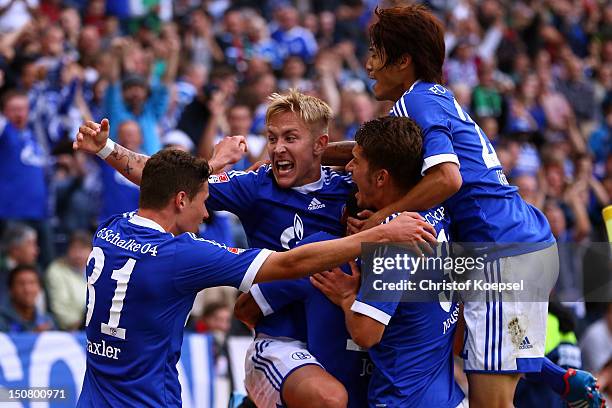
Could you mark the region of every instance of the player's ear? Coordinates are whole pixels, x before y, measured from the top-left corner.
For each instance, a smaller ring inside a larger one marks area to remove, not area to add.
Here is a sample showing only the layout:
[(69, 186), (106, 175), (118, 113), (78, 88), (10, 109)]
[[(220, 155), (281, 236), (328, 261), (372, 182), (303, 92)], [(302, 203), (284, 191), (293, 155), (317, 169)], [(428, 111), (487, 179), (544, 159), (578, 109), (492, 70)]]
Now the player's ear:
[(175, 207), (177, 210), (181, 210), (185, 208), (186, 204), (187, 194), (183, 191), (181, 191), (175, 195), (174, 201)]
[(375, 180), (376, 182), (376, 186), (379, 188), (383, 187), (386, 184), (390, 181), (390, 175), (386, 169), (382, 169), (377, 171)]
[(412, 64), (412, 59), (411, 55), (407, 54), (405, 54), (399, 59), (398, 64), (399, 68), (403, 70), (411, 66)]
[(323, 134), (321, 135), (320, 135), (315, 138), (314, 149), (315, 155), (322, 155), (325, 150), (326, 149), (329, 142), (329, 135), (327, 134)]

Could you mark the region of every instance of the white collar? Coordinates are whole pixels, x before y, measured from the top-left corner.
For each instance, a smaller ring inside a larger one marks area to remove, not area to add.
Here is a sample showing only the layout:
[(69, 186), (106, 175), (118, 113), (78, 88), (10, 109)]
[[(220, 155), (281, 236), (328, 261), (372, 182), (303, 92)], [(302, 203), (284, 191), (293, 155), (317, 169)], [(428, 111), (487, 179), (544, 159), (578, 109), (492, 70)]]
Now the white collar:
[(300, 186), (294, 187), (292, 187), (292, 189), (303, 194), (314, 192), (321, 189), (323, 185), (322, 167), (321, 169), (320, 178), (316, 181), (311, 183)]
[(411, 86), (406, 93), (410, 93), (413, 89), (421, 80), (419, 79), (417, 79)]
[(140, 226), (145, 227), (156, 230), (163, 233), (167, 233), (167, 231), (157, 223), (154, 221), (150, 219), (134, 214), (129, 220), (130, 223)]

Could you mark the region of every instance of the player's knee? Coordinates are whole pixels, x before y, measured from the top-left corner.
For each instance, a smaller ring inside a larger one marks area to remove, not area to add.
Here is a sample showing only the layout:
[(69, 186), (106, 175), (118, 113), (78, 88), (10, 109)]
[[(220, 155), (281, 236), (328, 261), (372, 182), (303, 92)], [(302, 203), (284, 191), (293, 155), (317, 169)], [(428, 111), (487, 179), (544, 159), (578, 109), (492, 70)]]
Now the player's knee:
[(344, 386), (333, 378), (323, 378), (311, 377), (300, 382), (292, 381), (283, 388), (283, 398), (286, 404), (290, 408), (296, 408), (316, 406), (318, 408), (346, 408), (348, 401), (348, 395)]
[(348, 395), (346, 389), (342, 385), (338, 383), (339, 384), (332, 384), (322, 387), (318, 387), (316, 394), (316, 398), (319, 402), (318, 406), (322, 408), (346, 408), (348, 403)]

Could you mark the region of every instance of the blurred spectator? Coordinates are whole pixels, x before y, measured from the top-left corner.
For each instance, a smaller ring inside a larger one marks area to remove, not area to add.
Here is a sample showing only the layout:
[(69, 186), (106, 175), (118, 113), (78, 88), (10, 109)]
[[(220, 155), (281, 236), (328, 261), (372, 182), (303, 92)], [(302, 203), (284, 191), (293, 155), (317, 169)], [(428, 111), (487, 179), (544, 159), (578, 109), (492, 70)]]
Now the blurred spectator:
[(595, 156), (596, 173), (600, 178), (605, 174), (605, 170), (603, 167), (606, 159), (612, 152), (612, 92), (610, 92), (602, 105), (603, 117), (599, 125), (591, 134), (589, 138), (588, 143), (590, 150)]
[(87, 286), (85, 276), (85, 269), (88, 257), (92, 249), (91, 242), (91, 234), (83, 231), (75, 231), (70, 238), (66, 255), (52, 262), (46, 271), (46, 280), (50, 309), (56, 319), (58, 327), (63, 330), (76, 330), (82, 327), (86, 301)]
[(95, 158), (82, 152), (73, 152), (72, 147), (72, 141), (68, 140), (57, 146), (54, 151), (55, 163), (51, 185), (55, 200), (54, 236), (57, 250), (63, 250), (68, 237), (72, 231), (80, 229), (89, 229), (95, 227), (100, 209), (99, 204), (100, 186), (101, 186), (99, 166)]
[[(101, 160), (99, 160), (101, 170), (102, 184), (102, 207), (100, 213), (99, 219), (104, 220), (114, 215), (135, 210), (138, 206), (139, 191), (139, 187), (130, 181), (117, 171)], [(118, 143), (131, 150), (137, 152), (141, 152), (140, 148), (142, 139), (140, 128), (138, 123), (130, 120), (119, 123), (117, 132), (118, 136)]]
[(599, 372), (612, 357), (612, 303), (609, 303), (604, 316), (589, 326), (586, 330), (580, 341), (580, 347), (583, 355), (584, 369), (595, 373)]
[(37, 141), (28, 125), (28, 118), (29, 112), (27, 95), (18, 91), (9, 91), (4, 96), (2, 109), (3, 113), (0, 117), (0, 176), (0, 224), (10, 221), (17, 221), (26, 222), (37, 230), (42, 248), (41, 261), (44, 266), (50, 261), (53, 252), (50, 226), (48, 220), (48, 188), (46, 176), (46, 167), (49, 159)]
[(9, 271), (21, 264), (32, 265), (36, 265), (38, 261), (39, 250), (36, 231), (32, 228), (23, 224), (11, 224), (4, 232), (2, 239), (0, 265), (0, 306), (8, 297), (8, 286), (7, 286)]
[(197, 9), (192, 11), (189, 17), (189, 27), (185, 37), (185, 46), (190, 55), (190, 59), (193, 64), (197, 64), (204, 67), (209, 73), (214, 61), (219, 62), (223, 60), (223, 51), (216, 42), (210, 18), (203, 9)]
[(236, 9), (228, 9), (223, 16), (223, 29), (216, 38), (217, 42), (223, 53), (226, 62), (240, 72), (244, 72), (247, 69), (246, 62), (247, 53), (250, 46), (246, 33), (246, 24), (245, 17), (241, 11)]
[(285, 61), (282, 72), (282, 76), (278, 83), (278, 87), (280, 91), (284, 92), (292, 88), (298, 89), (305, 94), (313, 90), (313, 82), (305, 77), (306, 71), (306, 65), (300, 56), (290, 56)]
[(493, 79), (493, 64), (489, 62), (483, 61), (478, 68), (478, 73), (479, 83), (474, 89), (472, 95), (472, 111), (477, 118), (491, 117), (496, 118), (500, 118), (502, 111), (502, 98), (500, 93), (495, 86)]
[[(110, 83), (107, 89), (104, 102), (105, 110), (111, 123), (120, 123), (126, 120), (136, 120), (140, 126), (143, 138), (141, 147), (144, 153), (151, 155), (161, 148), (160, 136), (157, 129), (156, 124), (165, 114), (168, 103), (168, 91), (167, 84), (174, 81), (178, 64), (178, 54), (180, 50), (176, 38), (170, 38), (165, 42), (170, 51), (162, 82), (149, 86), (148, 80), (140, 73), (130, 73), (122, 79), (120, 85), (120, 63), (129, 57), (131, 52), (139, 52), (139, 47), (125, 40), (113, 43), (113, 53)], [(116, 130), (111, 129), (111, 137), (116, 138)]]
[(469, 41), (470, 40), (463, 39), (457, 44), (455, 49), (451, 55), (451, 58), (446, 61), (446, 77), (449, 85), (454, 85), (460, 83), (472, 88), (478, 85), (478, 77), (476, 60), (473, 47)]
[(560, 80), (558, 86), (560, 91), (566, 98), (570, 104), (577, 119), (581, 122), (592, 120), (596, 112), (594, 88), (591, 82), (585, 81), (582, 63), (578, 58), (571, 56), (566, 60), (564, 79)]
[(282, 55), (281, 51), (274, 40), (271, 39), (269, 29), (264, 18), (256, 14), (249, 17), (247, 23), (247, 35), (252, 48), (251, 51), (250, 60), (259, 58), (268, 63), (275, 69), (280, 69), (282, 66)]
[(42, 291), (39, 275), (35, 266), (27, 265), (19, 265), (10, 271), (8, 278), (9, 296), (10, 299), (8, 305), (0, 309), (0, 331), (12, 333), (33, 332), (40, 332), (54, 329), (55, 325), (53, 319), (47, 313), (41, 313), (37, 310), (36, 303)]
[(540, 209), (544, 208), (543, 207), (544, 201), (544, 195), (543, 191), (539, 188), (538, 184), (538, 180), (536, 176), (529, 174), (524, 174), (519, 176), (513, 180), (513, 184), (519, 188), (519, 192), (523, 199), (528, 203)]
[(215, 332), (225, 334), (229, 331), (232, 313), (230, 308), (226, 303), (214, 302), (205, 306), (204, 311), (201, 318), (195, 322), (194, 327), (195, 331), (200, 333), (209, 332)]
[(296, 8), (284, 2), (275, 12), (275, 19), (278, 27), (272, 33), (271, 37), (278, 42), (281, 51), (285, 57), (294, 56), (299, 56), (307, 63), (312, 63), (317, 52), (318, 48), (317, 43), (312, 32), (299, 25), (299, 15)]
[(233, 168), (237, 170), (245, 170), (253, 164), (260, 160), (264, 159), (267, 155), (266, 146), (267, 140), (263, 135), (253, 134), (250, 132), (253, 120), (251, 110), (247, 105), (235, 104), (228, 109), (227, 118), (229, 129), (228, 135), (244, 135), (247, 140), (248, 151), (244, 158), (235, 164)]

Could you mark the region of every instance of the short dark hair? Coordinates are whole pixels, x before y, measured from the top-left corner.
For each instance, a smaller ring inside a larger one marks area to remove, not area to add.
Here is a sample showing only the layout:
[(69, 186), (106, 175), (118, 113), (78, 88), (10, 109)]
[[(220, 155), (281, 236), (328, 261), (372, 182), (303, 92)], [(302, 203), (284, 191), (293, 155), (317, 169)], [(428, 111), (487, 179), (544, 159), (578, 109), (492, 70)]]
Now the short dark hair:
[(220, 310), (225, 309), (229, 309), (230, 307), (227, 303), (223, 302), (212, 302), (208, 304), (204, 307), (204, 308), (202, 316), (203, 318), (207, 318), (212, 316)]
[(355, 137), (357, 144), (361, 147), (371, 169), (376, 170), (384, 169), (388, 171), (396, 184), (401, 188), (410, 189), (421, 179), (422, 155), (422, 133), (417, 124), (411, 118), (387, 116), (365, 122), (358, 130)]
[(11, 289), (16, 278), (19, 274), (23, 272), (30, 271), (35, 273), (40, 283), (40, 279), (38, 275), (38, 270), (35, 265), (23, 264), (19, 264), (9, 271), (7, 280), (8, 288)]
[(146, 163), (142, 175), (140, 189), (139, 208), (160, 209), (165, 207), (170, 199), (183, 190), (190, 199), (194, 198), (210, 175), (210, 169), (206, 160), (195, 157), (188, 153), (174, 149), (165, 149), (153, 155)]
[(375, 49), (383, 54), (386, 66), (396, 63), (406, 54), (411, 56), (415, 71), (416, 78), (428, 82), (442, 83), (442, 69), (445, 57), (444, 29), (442, 23), (423, 5), (409, 5), (384, 9), (376, 8), (375, 13), (378, 19), (370, 28), (370, 43)]

